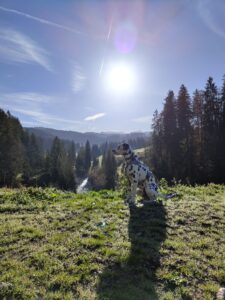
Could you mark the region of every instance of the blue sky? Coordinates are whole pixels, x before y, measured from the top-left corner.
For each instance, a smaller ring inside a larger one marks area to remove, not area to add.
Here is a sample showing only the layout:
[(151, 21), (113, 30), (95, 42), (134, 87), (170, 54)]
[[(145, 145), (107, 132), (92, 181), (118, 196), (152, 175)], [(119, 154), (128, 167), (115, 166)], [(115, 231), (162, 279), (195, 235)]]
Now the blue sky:
[[(225, 0), (191, 0), (103, 1), (41, 0), (37, 1), (19, 0), (0, 0), (0, 107), (10, 111), (20, 119), (25, 127), (38, 126), (79, 131), (121, 131), (125, 132), (150, 130), (151, 120), (154, 110), (162, 108), (163, 100), (170, 88), (177, 93), (180, 85), (184, 82), (191, 95), (195, 88), (204, 88), (208, 76), (212, 76), (219, 86), (225, 71)], [(135, 88), (131, 87), (131, 92), (118, 94), (106, 89), (105, 79), (111, 67), (119, 63), (124, 63), (132, 68), (135, 74)]]

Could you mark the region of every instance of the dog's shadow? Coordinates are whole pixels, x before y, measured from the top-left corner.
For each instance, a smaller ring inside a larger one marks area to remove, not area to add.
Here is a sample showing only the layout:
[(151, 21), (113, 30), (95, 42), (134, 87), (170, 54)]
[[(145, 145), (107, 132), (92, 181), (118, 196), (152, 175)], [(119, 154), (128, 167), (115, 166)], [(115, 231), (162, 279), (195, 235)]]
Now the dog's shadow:
[(155, 273), (160, 263), (160, 247), (166, 236), (166, 215), (164, 206), (160, 204), (150, 205), (140, 206), (142, 207), (130, 207), (130, 215), (128, 228), (129, 232), (129, 237), (131, 244), (130, 254), (128, 258), (125, 262), (118, 261), (104, 270), (100, 277), (97, 292), (98, 290), (98, 299), (111, 300), (153, 300), (158, 299), (157, 293), (155, 288), (156, 280)]

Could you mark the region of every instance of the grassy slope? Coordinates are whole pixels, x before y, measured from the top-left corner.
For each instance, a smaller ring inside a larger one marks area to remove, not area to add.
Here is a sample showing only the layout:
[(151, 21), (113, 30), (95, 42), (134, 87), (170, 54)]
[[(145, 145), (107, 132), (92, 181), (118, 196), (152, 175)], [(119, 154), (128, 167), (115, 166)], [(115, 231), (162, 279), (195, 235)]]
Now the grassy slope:
[(193, 188), (181, 186), (175, 187), (179, 194), (179, 198), (166, 201), (162, 205), (139, 207), (130, 211), (124, 205), (119, 193), (103, 191), (99, 193), (89, 193), (85, 195), (76, 195), (72, 193), (65, 193), (50, 189), (0, 190), (0, 282), (11, 283), (8, 285), (0, 284), (0, 300), (5, 296), (9, 299), (126, 299), (152, 300), (157, 299), (214, 299), (219, 286), (225, 286), (225, 245), (224, 241), (225, 223), (224, 213), (225, 209), (225, 186), (208, 185), (210, 186)]

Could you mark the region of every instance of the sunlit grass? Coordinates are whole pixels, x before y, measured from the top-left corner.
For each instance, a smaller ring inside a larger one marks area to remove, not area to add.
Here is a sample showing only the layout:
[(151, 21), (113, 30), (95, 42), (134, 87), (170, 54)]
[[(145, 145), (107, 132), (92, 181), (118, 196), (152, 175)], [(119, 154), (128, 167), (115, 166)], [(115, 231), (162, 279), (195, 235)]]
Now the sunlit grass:
[(15, 299), (154, 299), (214, 299), (219, 287), (225, 285), (225, 245), (224, 241), (225, 223), (224, 213), (225, 209), (225, 187), (216, 185), (198, 186), (194, 188), (178, 185), (175, 189), (179, 196), (155, 207), (151, 206), (133, 212), (131, 220), (129, 210), (123, 203), (120, 193), (107, 191), (95, 192), (79, 195), (59, 191), (55, 189), (40, 189), (32, 188), (15, 190), (5, 189), (0, 189), (0, 298)]

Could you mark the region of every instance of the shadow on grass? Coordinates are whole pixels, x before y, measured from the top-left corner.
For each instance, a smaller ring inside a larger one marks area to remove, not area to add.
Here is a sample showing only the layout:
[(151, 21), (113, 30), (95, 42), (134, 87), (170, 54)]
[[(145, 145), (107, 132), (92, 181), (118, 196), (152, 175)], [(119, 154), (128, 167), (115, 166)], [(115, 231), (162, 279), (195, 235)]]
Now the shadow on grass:
[(114, 263), (104, 270), (100, 277), (98, 288), (98, 299), (105, 300), (154, 300), (158, 299), (155, 287), (156, 281), (155, 272), (160, 263), (160, 258), (159, 249), (166, 236), (166, 215), (164, 206), (159, 204), (154, 205), (147, 205), (140, 207), (134, 207), (130, 208), (129, 228), (129, 237), (131, 244), (130, 254), (127, 260), (122, 262), (120, 261)]

